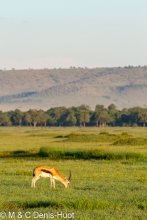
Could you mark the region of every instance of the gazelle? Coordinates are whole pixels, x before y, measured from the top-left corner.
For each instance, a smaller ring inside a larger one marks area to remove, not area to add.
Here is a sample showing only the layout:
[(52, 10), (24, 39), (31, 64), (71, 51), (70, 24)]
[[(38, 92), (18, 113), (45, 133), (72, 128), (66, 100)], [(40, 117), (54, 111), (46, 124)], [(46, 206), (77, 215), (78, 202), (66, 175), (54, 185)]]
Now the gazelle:
[(35, 182), (39, 179), (41, 178), (39, 177), (47, 178), (45, 177), (50, 177), (50, 187), (52, 187), (52, 185), (55, 189), (55, 179), (59, 181), (64, 184), (65, 187), (68, 188), (70, 183), (71, 177), (71, 169), (70, 171), (69, 178), (68, 180), (61, 175), (58, 170), (52, 167), (46, 166), (40, 166), (35, 168), (34, 167), (33, 173), (33, 177), (31, 187), (34, 188), (35, 188)]

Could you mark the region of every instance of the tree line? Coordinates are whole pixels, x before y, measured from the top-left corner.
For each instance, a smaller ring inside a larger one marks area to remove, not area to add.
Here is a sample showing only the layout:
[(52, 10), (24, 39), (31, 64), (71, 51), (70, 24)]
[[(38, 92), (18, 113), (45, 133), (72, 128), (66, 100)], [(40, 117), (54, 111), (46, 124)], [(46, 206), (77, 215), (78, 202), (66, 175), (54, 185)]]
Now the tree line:
[(95, 110), (91, 110), (89, 106), (84, 104), (77, 107), (57, 107), (51, 108), (46, 111), (43, 110), (31, 109), (27, 111), (22, 111), (18, 109), (11, 111), (4, 112), (0, 111), (0, 125), (3, 126), (42, 126), (40, 127), (47, 126), (93, 126), (100, 127), (107, 126), (141, 126), (145, 127), (147, 123), (147, 108), (143, 108), (138, 106), (130, 108), (125, 108), (119, 111), (114, 104), (110, 104), (106, 109), (103, 105), (96, 105)]

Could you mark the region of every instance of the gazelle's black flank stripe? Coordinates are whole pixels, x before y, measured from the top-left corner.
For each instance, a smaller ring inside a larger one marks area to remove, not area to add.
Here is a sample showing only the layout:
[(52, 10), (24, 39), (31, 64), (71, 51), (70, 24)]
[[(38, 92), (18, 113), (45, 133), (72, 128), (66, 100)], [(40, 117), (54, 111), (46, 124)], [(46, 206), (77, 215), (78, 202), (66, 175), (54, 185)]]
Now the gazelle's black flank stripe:
[(49, 171), (45, 169), (41, 169), (42, 172), (48, 173), (52, 175), (53, 174)]

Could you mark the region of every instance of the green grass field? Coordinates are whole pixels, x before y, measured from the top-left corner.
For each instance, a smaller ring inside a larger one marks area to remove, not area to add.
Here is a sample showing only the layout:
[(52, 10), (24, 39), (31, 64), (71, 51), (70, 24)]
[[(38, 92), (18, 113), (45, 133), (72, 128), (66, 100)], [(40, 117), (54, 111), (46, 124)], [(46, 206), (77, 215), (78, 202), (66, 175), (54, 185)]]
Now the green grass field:
[[(12, 219), (18, 219), (18, 215), (22, 214), (22, 219), (51, 219), (51, 214), (58, 215), (52, 219), (61, 219), (61, 212), (63, 220), (68, 213), (68, 219), (72, 219), (74, 212), (74, 219), (79, 220), (112, 219), (139, 220), (147, 219), (147, 128), (79, 128), (75, 127), (71, 128), (26, 128), (12, 127), (8, 128), (0, 127), (0, 173), (1, 177), (0, 192), (0, 218), (10, 219), (12, 213), (15, 212)], [(72, 179), (70, 188), (66, 189), (62, 183), (56, 181), (56, 189), (50, 189), (50, 180), (43, 178), (37, 181), (35, 189), (30, 188), (33, 168), (40, 165), (48, 165), (57, 168), (62, 175), (68, 177), (70, 168), (72, 171)]]

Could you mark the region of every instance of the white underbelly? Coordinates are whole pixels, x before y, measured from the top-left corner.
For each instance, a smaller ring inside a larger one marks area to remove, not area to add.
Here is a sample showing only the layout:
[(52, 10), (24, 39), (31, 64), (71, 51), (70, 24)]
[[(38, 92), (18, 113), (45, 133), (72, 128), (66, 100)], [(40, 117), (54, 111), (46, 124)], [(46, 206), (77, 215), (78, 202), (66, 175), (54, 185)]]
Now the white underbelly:
[(54, 179), (59, 180), (55, 177), (57, 176), (53, 176)]
[(51, 174), (45, 172), (41, 172), (40, 177), (47, 178), (48, 177), (52, 177)]

